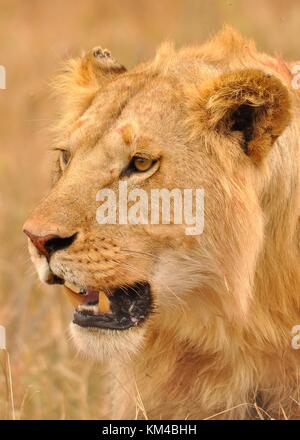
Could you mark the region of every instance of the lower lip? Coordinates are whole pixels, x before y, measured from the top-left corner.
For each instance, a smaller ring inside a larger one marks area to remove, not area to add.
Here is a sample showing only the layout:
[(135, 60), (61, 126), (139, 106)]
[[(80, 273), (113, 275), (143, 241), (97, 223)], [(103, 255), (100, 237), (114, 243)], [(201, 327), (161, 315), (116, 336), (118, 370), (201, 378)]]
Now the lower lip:
[(101, 315), (90, 315), (83, 313), (80, 311), (75, 310), (74, 315), (73, 323), (82, 327), (87, 328), (109, 329), (114, 330), (126, 330), (132, 327), (136, 326), (143, 321), (137, 321), (133, 318), (123, 317), (119, 320), (114, 319), (114, 318), (107, 314)]

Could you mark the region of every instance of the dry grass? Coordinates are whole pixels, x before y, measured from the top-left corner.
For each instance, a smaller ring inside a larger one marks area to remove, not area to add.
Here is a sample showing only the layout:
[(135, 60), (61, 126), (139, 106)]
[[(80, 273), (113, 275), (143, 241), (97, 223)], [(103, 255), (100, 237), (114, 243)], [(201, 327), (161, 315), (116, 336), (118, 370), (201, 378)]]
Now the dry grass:
[(300, 23), (300, 6), (297, 0), (214, 1), (210, 0), (168, 0), (162, 1), (126, 0), (102, 1), (84, 0), (76, 1), (0, 0), (0, 63), (7, 69), (7, 91), (0, 91), (0, 129), (1, 137), (0, 160), (0, 323), (7, 327), (9, 348), (11, 359), (16, 418), (44, 419), (99, 418), (110, 408), (103, 408), (103, 386), (101, 366), (95, 366), (90, 362), (77, 357), (66, 336), (67, 327), (71, 312), (59, 290), (39, 285), (26, 253), (26, 242), (21, 231), (23, 221), (47, 187), (50, 153), (46, 155), (48, 142), (46, 127), (53, 119), (55, 106), (48, 98), (47, 82), (56, 70), (62, 58), (99, 44), (110, 48), (115, 56), (129, 66), (152, 55), (157, 44), (166, 39), (172, 39), (178, 45), (200, 42), (219, 28), (225, 22), (232, 24), (245, 34), (254, 37), (263, 49), (280, 51), (286, 58), (299, 59), (298, 47)]
[(15, 416), (14, 399), (12, 381), (11, 366), (9, 352), (4, 348), (0, 348), (0, 369), (1, 373), (0, 386), (0, 419), (10, 419), (15, 420)]

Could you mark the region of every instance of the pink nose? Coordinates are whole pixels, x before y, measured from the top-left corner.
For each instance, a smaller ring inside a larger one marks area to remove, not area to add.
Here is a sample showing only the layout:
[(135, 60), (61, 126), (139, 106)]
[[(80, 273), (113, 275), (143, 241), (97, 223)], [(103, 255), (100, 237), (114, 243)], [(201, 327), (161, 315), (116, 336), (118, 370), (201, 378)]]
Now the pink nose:
[(77, 234), (73, 234), (72, 236), (66, 237), (61, 237), (54, 234), (50, 234), (43, 236), (34, 235), (34, 234), (25, 229), (24, 228), (24, 233), (29, 237), (31, 241), (38, 251), (48, 259), (49, 259), (54, 252), (66, 248), (72, 244), (75, 239)]

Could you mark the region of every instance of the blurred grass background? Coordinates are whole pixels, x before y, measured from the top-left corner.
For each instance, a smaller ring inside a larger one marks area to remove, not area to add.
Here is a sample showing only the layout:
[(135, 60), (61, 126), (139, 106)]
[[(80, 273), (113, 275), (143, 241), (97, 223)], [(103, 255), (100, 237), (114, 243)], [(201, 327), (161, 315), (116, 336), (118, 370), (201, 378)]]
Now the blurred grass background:
[[(11, 358), (16, 417), (24, 419), (84, 419), (104, 417), (108, 410), (103, 403), (104, 382), (101, 366), (78, 357), (67, 336), (67, 329), (71, 316), (71, 310), (60, 290), (40, 285), (27, 255), (25, 238), (22, 233), (22, 225), (26, 217), (47, 189), (51, 159), (47, 129), (54, 119), (55, 104), (49, 97), (48, 82), (57, 70), (62, 59), (79, 53), (83, 50), (97, 45), (109, 48), (115, 57), (128, 67), (153, 55), (158, 44), (167, 39), (173, 40), (177, 46), (201, 42), (218, 30), (225, 23), (231, 24), (247, 36), (254, 38), (261, 49), (280, 53), (287, 59), (299, 59), (300, 5), (299, 0), (114, 0), (50, 0), (0, 0), (0, 64), (6, 68), (8, 89), (0, 91), (0, 324), (7, 326), (8, 346)], [(10, 416), (5, 411), (4, 380), (0, 371), (0, 419)]]

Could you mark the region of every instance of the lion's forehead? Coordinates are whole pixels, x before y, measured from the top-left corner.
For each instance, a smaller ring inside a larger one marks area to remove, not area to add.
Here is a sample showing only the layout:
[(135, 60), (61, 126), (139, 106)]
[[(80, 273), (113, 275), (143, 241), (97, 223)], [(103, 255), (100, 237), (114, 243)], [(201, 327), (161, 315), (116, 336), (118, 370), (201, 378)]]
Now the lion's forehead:
[(76, 147), (84, 142), (86, 146), (93, 146), (99, 142), (106, 134), (118, 138), (127, 144), (134, 138), (138, 136), (150, 137), (167, 129), (175, 119), (180, 110), (179, 100), (168, 82), (163, 81), (159, 83), (149, 84), (145, 88), (141, 88), (136, 94), (132, 94), (125, 89), (124, 97), (120, 96), (122, 90), (101, 93), (97, 96), (95, 100), (90, 106), (79, 118), (75, 120), (70, 129), (69, 142)]

